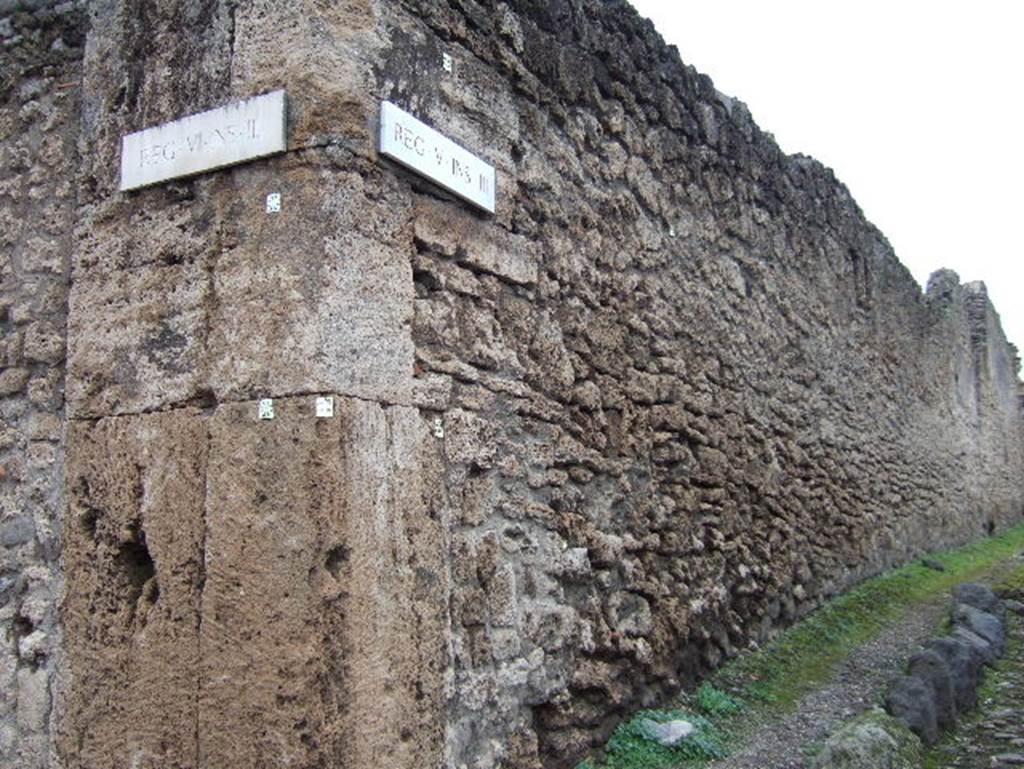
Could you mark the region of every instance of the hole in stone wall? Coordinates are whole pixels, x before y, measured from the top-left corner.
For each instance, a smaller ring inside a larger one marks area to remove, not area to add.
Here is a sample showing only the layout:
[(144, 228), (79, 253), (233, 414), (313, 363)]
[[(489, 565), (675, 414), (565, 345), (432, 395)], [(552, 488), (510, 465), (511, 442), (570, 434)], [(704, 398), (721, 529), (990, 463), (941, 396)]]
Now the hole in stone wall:
[(25, 616), (18, 614), (14, 619), (12, 624), (14, 637), (16, 642), (29, 635), (34, 631), (35, 627), (31, 620)]
[(155, 578), (146, 582), (144, 587), (143, 598), (148, 604), (155, 604), (158, 602), (160, 595), (160, 590), (158, 582)]
[(991, 518), (986, 521), (985, 528), (987, 534), (990, 535), (994, 534), (996, 527), (995, 521)]
[(214, 408), (217, 404), (217, 397), (215, 392), (209, 388), (199, 388), (193, 399), (194, 404), (199, 408), (204, 410)]
[(77, 521), (82, 531), (95, 541), (97, 537), (98, 525), (100, 520), (103, 516), (103, 510), (91, 504), (91, 489), (87, 477), (78, 477), (74, 482), (72, 496), (81, 501), (80, 511), (77, 517)]
[(329, 573), (337, 580), (344, 565), (348, 562), (350, 555), (349, 549), (343, 545), (339, 545), (327, 551), (325, 562), (325, 566)]
[(95, 540), (97, 532), (98, 522), (103, 512), (91, 506), (87, 506), (82, 512), (79, 518), (83, 531)]
[[(14, 617), (12, 624), (12, 631), (14, 646), (15, 649), (20, 649), (22, 640), (29, 636), (36, 630), (36, 626), (30, 618), (23, 616), (20, 613)], [(41, 661), (38, 653), (27, 658), (22, 657), (22, 661), (33, 672), (37, 670)]]
[(422, 287), (426, 293), (440, 291), (443, 287), (438, 277), (431, 273), (425, 270), (414, 270), (413, 275), (414, 285), (418, 287)]
[[(156, 583), (155, 564), (147, 547), (144, 532), (140, 532), (134, 540), (120, 544), (116, 558), (118, 565), (128, 584), (130, 592), (130, 600), (134, 604), (144, 595), (152, 604), (159, 598), (159, 589)], [(147, 584), (152, 580), (153, 584), (147, 589)]]

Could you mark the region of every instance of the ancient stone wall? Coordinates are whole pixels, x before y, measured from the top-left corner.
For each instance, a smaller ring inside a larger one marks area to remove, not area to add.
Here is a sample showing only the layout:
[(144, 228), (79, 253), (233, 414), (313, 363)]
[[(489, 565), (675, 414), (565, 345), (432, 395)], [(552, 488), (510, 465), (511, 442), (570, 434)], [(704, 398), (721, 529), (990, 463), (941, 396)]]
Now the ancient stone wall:
[(30, 769), (50, 765), (52, 709), (57, 683), (61, 633), (55, 605), (61, 591), (60, 540), (65, 497), (63, 483), (65, 419), (65, 336), (69, 278), (77, 195), (78, 124), (82, 49), (84, 42), (84, 13), (79, 3), (66, 3), (59, 7), (30, 7), (0, 18), (0, 327), (0, 595), (0, 765)]
[[(632, 708), (660, 700), (855, 581), (929, 549), (967, 540), (1019, 519), (1024, 509), (1018, 363), (982, 287), (940, 271), (923, 294), (835, 177), (810, 158), (784, 156), (739, 103), (719, 95), (621, 1), (342, 0), (338, 1), (97, 0), (5, 14), (3, 105), (4, 330), (3, 652), (0, 749), (27, 765), (82, 769), (426, 766), (477, 769), (569, 766)], [(125, 194), (117, 190), (121, 135), (279, 87), (288, 91), (289, 151), (278, 156)], [(376, 154), (376, 122), (384, 98), (411, 112), (497, 167), (497, 213), (487, 217)], [(334, 417), (314, 416), (315, 397), (335, 397)], [(274, 398), (274, 420), (257, 418), (260, 398)], [(280, 193), (281, 211), (267, 211), (268, 194)]]

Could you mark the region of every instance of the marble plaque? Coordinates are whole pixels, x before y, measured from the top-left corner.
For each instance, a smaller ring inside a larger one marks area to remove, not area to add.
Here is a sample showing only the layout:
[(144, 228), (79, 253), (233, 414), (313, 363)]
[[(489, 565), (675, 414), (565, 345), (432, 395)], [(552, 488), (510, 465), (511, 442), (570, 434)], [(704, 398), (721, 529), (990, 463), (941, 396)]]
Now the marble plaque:
[(493, 167), (393, 104), (385, 101), (381, 107), (380, 153), (390, 158), (433, 181), (458, 196), (491, 213), (495, 212), (495, 171)]
[(124, 136), (122, 140), (121, 173), (121, 190), (131, 190), (174, 178), (188, 176), (284, 151), (286, 147), (286, 100), (284, 91), (280, 90), (233, 103)]

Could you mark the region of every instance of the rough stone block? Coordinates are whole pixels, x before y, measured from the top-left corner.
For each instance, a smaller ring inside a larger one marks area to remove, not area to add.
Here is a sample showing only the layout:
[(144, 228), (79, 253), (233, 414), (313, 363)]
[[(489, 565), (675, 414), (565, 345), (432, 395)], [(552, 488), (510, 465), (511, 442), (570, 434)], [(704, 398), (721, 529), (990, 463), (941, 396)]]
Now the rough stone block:
[(903, 723), (920, 738), (925, 745), (933, 745), (938, 739), (938, 725), (936, 707), (936, 695), (933, 685), (919, 678), (910, 676), (900, 676), (890, 686), (885, 698), (885, 711)]
[(413, 410), (339, 398), (334, 418), (316, 418), (311, 397), (276, 400), (274, 420), (259, 420), (255, 401), (222, 405), (209, 414), (193, 409), (75, 423), (69, 450), (71, 506), (67, 530), (69, 590), (64, 619), (69, 638), (68, 655), (74, 682), (60, 744), (66, 767), (120, 769), (125, 755), (138, 755), (143, 767), (227, 765), (255, 769), (270, 760), (290, 764), (301, 756), (345, 757), (344, 768), (377, 762), (404, 767), (441, 753), (442, 678), (448, 646), (440, 532), (425, 504), (425, 477), (441, 458), (428, 424)]
[(73, 414), (85, 416), (138, 412), (186, 402), (196, 397), (201, 386), (207, 332), (205, 328), (206, 309), (211, 292), (198, 264), (182, 264), (166, 266), (149, 266), (109, 273), (100, 272), (80, 275), (73, 283), (68, 334), (68, 406)]
[(950, 670), (951, 682), (954, 689), (955, 704), (959, 712), (966, 712), (977, 703), (977, 688), (980, 683), (985, 660), (982, 652), (963, 639), (948, 636), (929, 640), (925, 645), (927, 649), (933, 650), (944, 658)]
[(1005, 649), (1005, 626), (1003, 621), (996, 616), (964, 604), (959, 604), (952, 613), (952, 622), (954, 627), (966, 629), (986, 640), (991, 646), (996, 657), (1001, 657)]
[(58, 743), (67, 769), (119, 769), (132, 760), (146, 769), (168, 766), (197, 769), (197, 703), (199, 687), (201, 585), (204, 579), (205, 495), (207, 432), (201, 412), (189, 409), (175, 412), (73, 423), (69, 437), (68, 462), (69, 511), (64, 530), (68, 593), (63, 608), (65, 647), (72, 681)]
[[(321, 201), (294, 201), (305, 209), (298, 221), (276, 227), (271, 223), (253, 250), (240, 249), (220, 262), (214, 289), (222, 301), (210, 318), (209, 357), (210, 385), (222, 398), (250, 398), (260, 393), (279, 394), (306, 391), (336, 392), (394, 403), (409, 403), (412, 394), (413, 348), (409, 332), (412, 292), (411, 269), (404, 254), (356, 233), (324, 228), (319, 211)], [(284, 256), (268, 262), (262, 255), (265, 249)]]
[(926, 650), (913, 654), (908, 662), (907, 672), (909, 676), (918, 678), (930, 684), (935, 692), (936, 715), (939, 729), (947, 729), (955, 724), (957, 713), (951, 670), (944, 657), (935, 651)]
[(30, 377), (30, 373), (27, 369), (21, 368), (8, 368), (0, 372), (0, 397), (12, 395), (19, 393), (24, 389)]
[(811, 762), (812, 769), (897, 769), (917, 769), (922, 761), (921, 740), (908, 729), (904, 723), (877, 709), (863, 714), (845, 724), (834, 734), (827, 739), (822, 749)]
[(290, 103), (290, 145), (294, 147), (330, 140), (362, 141), (366, 152), (371, 150), (371, 123), (375, 115), (376, 100), (372, 98), (374, 57), (383, 45), (378, 6), (363, 0), (327, 5), (304, 1), (299, 3), (242, 8), (232, 16), (235, 43), (231, 67), (234, 89), (246, 93), (259, 93), (284, 86), (292, 94), (303, 95)]
[(472, 268), (493, 274), (513, 283), (530, 285), (537, 282), (539, 258), (535, 244), (523, 237), (510, 233), (494, 222), (481, 223), (477, 217), (450, 204), (422, 198), (417, 204), (415, 223), (415, 236), (427, 246)]
[[(393, 226), (387, 204), (368, 202), (360, 195), (337, 203), (316, 166), (291, 169), (284, 180), (260, 168), (239, 170), (248, 189), (278, 189), (284, 200), (282, 212), (268, 215), (254, 195), (242, 206), (230, 189), (196, 205), (232, 232), (233, 247), (219, 251), (202, 239), (211, 222), (182, 214), (174, 205), (155, 212), (149, 227), (141, 232), (113, 225), (106, 238), (119, 241), (128, 253), (126, 265), (99, 253), (80, 258), (70, 300), (68, 397), (71, 413), (84, 416), (140, 412), (217, 398), (235, 400), (300, 392), (336, 392), (394, 403), (411, 402), (414, 358), (409, 326), (412, 312), (412, 276), (408, 256), (390, 245)], [(359, 225), (376, 235), (373, 239), (359, 231)], [(223, 205), (228, 211), (217, 215), (214, 206)]]
[(62, 330), (56, 327), (53, 323), (42, 321), (30, 324), (24, 333), (23, 352), (25, 359), (31, 362), (39, 362), (53, 365), (64, 360), (65, 342)]
[(952, 637), (969, 645), (973, 652), (981, 658), (986, 665), (991, 665), (996, 661), (997, 656), (991, 643), (965, 627), (957, 626), (952, 629), (951, 636)]
[(983, 612), (1002, 617), (1003, 609), (999, 597), (987, 586), (975, 583), (962, 583), (955, 586), (952, 591), (954, 604), (965, 604)]

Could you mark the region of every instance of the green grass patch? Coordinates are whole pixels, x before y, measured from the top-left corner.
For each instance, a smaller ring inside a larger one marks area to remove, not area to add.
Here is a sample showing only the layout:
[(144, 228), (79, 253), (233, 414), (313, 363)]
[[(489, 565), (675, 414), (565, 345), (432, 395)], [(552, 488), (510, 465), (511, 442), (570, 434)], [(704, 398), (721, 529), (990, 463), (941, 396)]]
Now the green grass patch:
[(701, 712), (713, 717), (727, 716), (737, 714), (742, 711), (744, 706), (741, 700), (721, 690), (709, 682), (705, 682), (696, 692), (694, 698), (695, 703)]
[(816, 685), (828, 679), (836, 666), (856, 647), (874, 637), (910, 606), (941, 598), (956, 584), (979, 576), (1024, 548), (1024, 523), (999, 536), (978, 541), (958, 549), (930, 556), (945, 566), (945, 571), (937, 571), (915, 562), (864, 582), (827, 603), (800, 622), (779, 634), (772, 642), (757, 652), (732, 660), (712, 677), (711, 684), (746, 698), (786, 710)]
[[(575, 769), (667, 769), (694, 762), (704, 762), (724, 755), (723, 738), (717, 727), (707, 718), (678, 709), (670, 710), (646, 710), (638, 712), (628, 721), (618, 726), (605, 747), (604, 762), (586, 761), (578, 765)], [(687, 721), (695, 727), (695, 731), (672, 747), (663, 746), (651, 738), (645, 725), (648, 721), (660, 723), (679, 719)]]
[(1018, 600), (1024, 600), (1024, 563), (1014, 570), (997, 581), (993, 588), (998, 595), (1005, 598), (1012, 598)]

